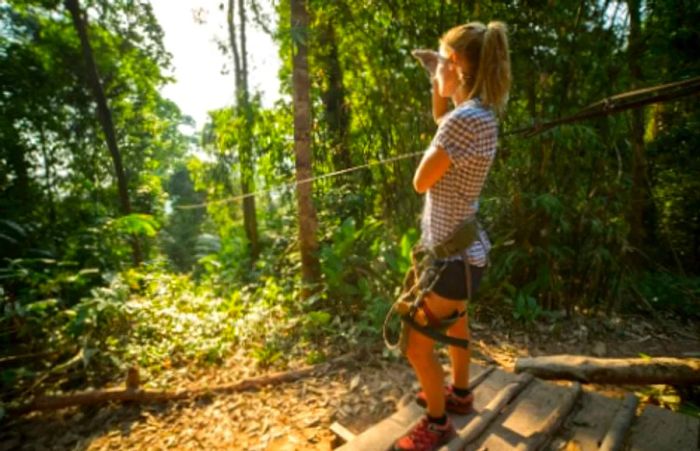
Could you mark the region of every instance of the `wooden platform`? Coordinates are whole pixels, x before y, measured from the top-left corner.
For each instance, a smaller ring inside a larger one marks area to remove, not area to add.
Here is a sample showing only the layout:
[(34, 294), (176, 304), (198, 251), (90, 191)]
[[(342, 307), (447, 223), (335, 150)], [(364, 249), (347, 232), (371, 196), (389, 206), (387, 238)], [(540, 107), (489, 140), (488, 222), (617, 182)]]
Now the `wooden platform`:
[[(579, 384), (564, 386), (542, 381), (527, 375), (516, 375), (490, 367), (483, 367), (473, 364), (471, 368), (471, 386), (475, 395), (474, 412), (466, 416), (450, 416), (460, 436), (441, 449), (448, 450), (550, 450), (585, 451), (603, 449), (666, 451), (695, 451), (700, 449), (700, 419), (662, 409), (655, 406), (646, 406), (638, 416), (635, 410), (636, 400), (630, 395), (626, 401), (609, 398), (582, 390)], [(424, 414), (424, 409), (412, 402), (355, 437), (347, 437), (347, 443), (338, 449), (345, 451), (383, 451), (391, 448), (393, 442), (407, 431)]]

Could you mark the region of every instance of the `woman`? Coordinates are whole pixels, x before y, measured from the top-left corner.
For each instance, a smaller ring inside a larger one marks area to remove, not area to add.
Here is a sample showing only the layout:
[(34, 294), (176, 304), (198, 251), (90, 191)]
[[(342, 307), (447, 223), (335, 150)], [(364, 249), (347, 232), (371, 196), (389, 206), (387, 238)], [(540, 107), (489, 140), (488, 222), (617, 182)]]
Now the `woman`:
[[(487, 27), (478, 21), (452, 28), (442, 36), (432, 94), (433, 116), (439, 127), (415, 174), (413, 182), (417, 193), (426, 193), (422, 222), (421, 246), (430, 249), (445, 242), (464, 222), (474, 218), (478, 210), (478, 199), (496, 151), (497, 135), (496, 113), (502, 112), (507, 101), (511, 81), (506, 26), (500, 22), (490, 22)], [(471, 410), (473, 395), (468, 391), (470, 350), (449, 345), (452, 368), (452, 385), (445, 387), (443, 371), (433, 352), (435, 341), (411, 329), (408, 336), (406, 355), (417, 374), (422, 390), (416, 400), (426, 408), (426, 415), (410, 432), (395, 443), (395, 450), (432, 450), (448, 442), (456, 433), (445, 412), (466, 413)], [(487, 261), (490, 244), (484, 230), (479, 230), (476, 240), (469, 247), (437, 263), (442, 269), (437, 280), (423, 301), (436, 318), (446, 318), (465, 311), (467, 299), (475, 292)], [(465, 314), (446, 331), (449, 336), (469, 339), (468, 320)], [(453, 101), (454, 109), (448, 112), (448, 97)]]

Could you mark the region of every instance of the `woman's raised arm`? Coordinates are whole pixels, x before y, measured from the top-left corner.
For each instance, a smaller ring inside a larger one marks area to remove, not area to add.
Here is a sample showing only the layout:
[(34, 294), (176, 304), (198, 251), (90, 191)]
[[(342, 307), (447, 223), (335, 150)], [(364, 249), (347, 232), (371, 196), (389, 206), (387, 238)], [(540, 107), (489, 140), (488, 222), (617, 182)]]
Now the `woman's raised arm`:
[(433, 117), (437, 125), (439, 125), (442, 119), (448, 110), (448, 99), (443, 97), (439, 93), (438, 82), (436, 78), (432, 78), (432, 109)]

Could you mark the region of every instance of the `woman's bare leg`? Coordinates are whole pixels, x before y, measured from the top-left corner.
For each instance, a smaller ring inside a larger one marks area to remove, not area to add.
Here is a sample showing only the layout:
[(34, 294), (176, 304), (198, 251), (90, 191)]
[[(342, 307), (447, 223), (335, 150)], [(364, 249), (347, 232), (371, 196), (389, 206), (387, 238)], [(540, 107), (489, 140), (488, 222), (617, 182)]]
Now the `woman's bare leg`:
[(409, 328), (408, 346), (406, 356), (414, 369), (422, 389), (426, 395), (427, 405), (427, 412), (431, 417), (438, 418), (443, 416), (445, 412), (445, 402), (443, 388), (444, 373), (434, 353), (434, 341), (431, 339)]
[[(427, 413), (432, 417), (441, 417), (445, 412), (444, 383), (444, 374), (441, 366), (434, 353), (435, 341), (415, 331), (409, 329), (407, 356), (416, 373), (422, 388), (426, 396), (427, 406)], [(463, 304), (455, 301), (444, 298), (430, 291), (425, 298), (425, 302), (436, 318), (444, 318), (453, 314), (455, 310), (464, 308)], [(450, 330), (456, 326), (454, 324)]]
[[(452, 370), (452, 381), (454, 387), (466, 389), (469, 383), (469, 370), (471, 354), (471, 343), (467, 349), (454, 346), (448, 346)], [(464, 339), (470, 339), (467, 315), (465, 315), (448, 329), (447, 334), (452, 337)]]

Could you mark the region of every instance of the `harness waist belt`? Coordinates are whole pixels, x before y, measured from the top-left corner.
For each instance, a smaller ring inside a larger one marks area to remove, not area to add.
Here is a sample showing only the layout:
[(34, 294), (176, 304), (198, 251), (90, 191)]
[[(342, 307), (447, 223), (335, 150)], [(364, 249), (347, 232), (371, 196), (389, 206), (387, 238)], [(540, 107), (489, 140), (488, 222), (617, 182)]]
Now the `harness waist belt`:
[(477, 239), (478, 231), (478, 223), (475, 216), (464, 221), (453, 233), (447, 240), (427, 250), (438, 259), (442, 259), (453, 255), (467, 248)]

